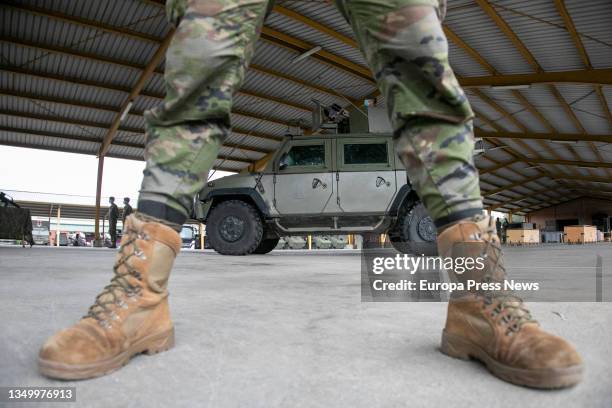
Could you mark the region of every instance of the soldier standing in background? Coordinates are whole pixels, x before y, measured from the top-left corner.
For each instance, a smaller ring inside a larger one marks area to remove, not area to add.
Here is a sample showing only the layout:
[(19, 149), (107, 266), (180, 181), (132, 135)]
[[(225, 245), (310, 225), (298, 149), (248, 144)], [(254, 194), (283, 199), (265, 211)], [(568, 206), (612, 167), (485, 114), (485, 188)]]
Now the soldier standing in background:
[[(168, 349), (174, 343), (174, 330), (169, 313), (167, 284), (174, 259), (182, 244), (178, 232), (190, 213), (194, 195), (203, 188), (221, 145), (230, 132), (231, 97), (241, 86), (265, 18), (274, 2), (265, 0), (167, 0), (166, 4), (169, 21), (178, 27), (166, 55), (166, 96), (163, 103), (146, 113), (146, 166), (136, 213), (126, 219), (122, 243), (115, 266), (115, 277), (96, 299), (85, 318), (72, 327), (53, 336), (43, 345), (38, 359), (42, 374), (68, 379), (93, 377), (117, 369), (138, 352), (154, 353)], [(506, 278), (500, 243), (493, 219), (483, 214), (478, 172), (473, 161), (473, 111), (449, 64), (447, 40), (441, 24), (446, 12), (446, 0), (335, 0), (336, 5), (352, 27), (357, 40), (385, 100), (393, 128), (397, 155), (401, 157), (413, 186), (438, 228), (439, 256), (457, 258), (481, 256), (487, 260), (484, 269), (463, 274), (448, 271), (452, 281), (503, 282)], [(451, 297), (440, 351), (463, 360), (475, 357), (483, 360), (494, 375), (513, 383), (542, 388), (561, 388), (580, 382), (583, 362), (571, 344), (542, 330), (519, 297), (505, 291), (472, 291)], [(141, 327), (121, 323), (137, 314)]]
[(509, 223), (507, 218), (504, 218), (504, 220), (502, 224), (502, 243), (505, 244), (506, 244), (507, 236), (506, 236)]
[(117, 238), (117, 223), (119, 216), (119, 211), (118, 207), (115, 203), (115, 198), (111, 196), (109, 199), (109, 205), (110, 203), (109, 209), (107, 213), (107, 217), (109, 221), (109, 234), (111, 237), (111, 244), (108, 248), (117, 248), (116, 244)]
[(126, 222), (126, 218), (133, 213), (133, 209), (129, 203), (130, 202), (130, 198), (129, 197), (125, 197), (123, 201), (124, 207), (123, 205), (122, 218), (122, 222), (124, 226)]
[(495, 223), (496, 227), (496, 231), (498, 236), (501, 242), (502, 238), (502, 224), (499, 218), (497, 216)]

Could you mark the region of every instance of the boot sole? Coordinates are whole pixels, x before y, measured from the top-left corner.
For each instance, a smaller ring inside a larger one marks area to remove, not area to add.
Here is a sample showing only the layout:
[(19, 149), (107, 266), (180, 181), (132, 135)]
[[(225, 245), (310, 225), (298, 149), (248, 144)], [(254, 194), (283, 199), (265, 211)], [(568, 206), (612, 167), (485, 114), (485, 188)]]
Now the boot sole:
[(65, 380), (78, 380), (92, 378), (102, 376), (110, 373), (122, 367), (128, 363), (132, 356), (143, 353), (151, 355), (173, 348), (175, 342), (174, 333), (174, 327), (169, 330), (154, 334), (143, 338), (131, 345), (128, 349), (117, 355), (95, 363), (77, 365), (61, 363), (40, 358), (38, 360), (40, 373), (48, 377)]
[(503, 380), (514, 384), (533, 388), (544, 389), (553, 389), (569, 387), (579, 383), (582, 379), (584, 370), (582, 365), (578, 365), (561, 368), (537, 369), (525, 369), (509, 366), (499, 362), (494, 359), (480, 347), (467, 339), (449, 333), (444, 330), (442, 336), (442, 340), (440, 349), (442, 353), (452, 357), (465, 360), (476, 359), (482, 362), (492, 374)]

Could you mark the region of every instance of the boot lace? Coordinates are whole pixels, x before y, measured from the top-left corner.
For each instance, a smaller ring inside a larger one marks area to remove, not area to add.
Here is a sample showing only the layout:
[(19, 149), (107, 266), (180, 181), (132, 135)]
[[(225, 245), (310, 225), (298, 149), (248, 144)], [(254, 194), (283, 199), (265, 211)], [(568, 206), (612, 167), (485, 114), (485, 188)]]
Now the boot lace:
[[(506, 335), (511, 335), (519, 331), (524, 324), (529, 323), (537, 323), (526, 306), (521, 298), (510, 291), (502, 289), (503, 290), (496, 290), (482, 291), (480, 294), (483, 298), (484, 303), (483, 308), (496, 304), (490, 313), (491, 317), (502, 315), (498, 322), (507, 326)], [(489, 269), (483, 280), (486, 283), (499, 282), (504, 280), (507, 275), (503, 261), (503, 257), (500, 243), (494, 241), (492, 237), (497, 235), (495, 226), (490, 221), (484, 232), (487, 237), (480, 237), (487, 243), (481, 255), (485, 259), (490, 257), (490, 253), (495, 256), (495, 263), (493, 268)]]
[[(113, 267), (114, 276), (109, 283), (96, 298), (93, 305), (89, 308), (87, 314), (82, 318), (93, 318), (100, 324), (105, 327), (110, 327), (105, 317), (108, 315), (114, 316), (112, 305), (118, 305), (125, 308), (127, 306), (123, 300), (123, 295), (132, 298), (139, 295), (143, 289), (140, 283), (142, 279), (141, 274), (128, 262), (133, 256), (142, 257), (143, 253), (137, 245), (136, 241), (141, 237), (134, 229), (126, 229), (127, 240), (121, 243), (119, 250), (119, 254), (121, 255)], [(133, 277), (137, 280), (138, 284), (134, 284), (130, 282), (129, 277)], [(128, 254), (125, 252), (127, 248), (131, 248)]]

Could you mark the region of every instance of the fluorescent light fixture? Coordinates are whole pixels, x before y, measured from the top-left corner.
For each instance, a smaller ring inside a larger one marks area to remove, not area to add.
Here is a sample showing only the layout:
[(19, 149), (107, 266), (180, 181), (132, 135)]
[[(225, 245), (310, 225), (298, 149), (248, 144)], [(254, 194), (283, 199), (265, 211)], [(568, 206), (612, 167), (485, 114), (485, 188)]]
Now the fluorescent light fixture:
[(292, 64), (301, 61), (314, 54), (322, 50), (322, 46), (317, 46), (301, 54), (295, 58), (291, 61)]
[(120, 118), (120, 122), (123, 122), (126, 118), (133, 105), (133, 101), (130, 101), (126, 106), (122, 113)]
[(550, 142), (554, 143), (563, 144), (574, 144), (578, 143), (578, 140), (560, 140), (550, 139)]
[(505, 85), (491, 86), (491, 89), (496, 90), (517, 90), (528, 89), (532, 86), (529, 84), (518, 84), (516, 85)]

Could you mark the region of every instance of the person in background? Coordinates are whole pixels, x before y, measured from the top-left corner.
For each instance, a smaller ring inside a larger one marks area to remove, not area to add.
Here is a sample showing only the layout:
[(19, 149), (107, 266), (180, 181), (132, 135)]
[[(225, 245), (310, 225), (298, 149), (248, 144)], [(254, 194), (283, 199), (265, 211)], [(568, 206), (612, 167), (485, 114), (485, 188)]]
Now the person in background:
[(496, 226), (496, 231), (498, 236), (501, 242), (502, 238), (502, 224), (499, 218), (497, 216), (495, 224)]
[(109, 199), (109, 205), (110, 203), (109, 209), (107, 215), (109, 222), (109, 234), (111, 237), (111, 243), (109, 248), (117, 248), (116, 244), (117, 238), (117, 223), (119, 216), (119, 211), (118, 207), (115, 203), (115, 198), (111, 196)]
[(124, 208), (123, 206), (122, 217), (122, 223), (125, 224), (126, 220), (126, 219), (129, 215), (133, 213), (133, 209), (129, 203), (130, 202), (130, 198), (126, 196), (123, 200)]
[(506, 232), (508, 228), (509, 223), (507, 219), (508, 218), (504, 218), (504, 222), (503, 220), (501, 231), (502, 231), (502, 243), (505, 244), (506, 244)]

